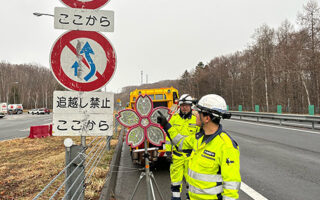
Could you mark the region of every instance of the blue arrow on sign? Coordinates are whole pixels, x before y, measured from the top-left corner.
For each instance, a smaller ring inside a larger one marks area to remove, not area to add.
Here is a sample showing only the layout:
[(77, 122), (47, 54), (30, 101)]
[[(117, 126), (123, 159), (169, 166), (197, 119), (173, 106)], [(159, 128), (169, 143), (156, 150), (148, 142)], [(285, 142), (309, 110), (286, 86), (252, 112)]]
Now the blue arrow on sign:
[(77, 76), (78, 74), (78, 69), (79, 65), (77, 61), (73, 64), (72, 68), (76, 69), (74, 71), (74, 76)]
[(80, 54), (85, 54), (85, 56), (90, 66), (90, 70), (89, 74), (88, 74), (83, 78), (87, 81), (92, 77), (94, 76), (96, 72), (96, 68), (94, 63), (91, 57), (90, 58), (90, 54), (93, 54), (94, 56), (94, 52), (91, 47), (89, 43), (87, 41), (86, 43), (80, 52)]
[[(85, 54), (86, 59), (88, 62), (90, 66), (90, 72), (84, 77), (85, 81), (87, 81), (94, 76), (96, 72), (96, 68), (94, 63), (90, 55), (91, 54), (95, 55), (94, 54), (94, 52), (91, 47), (89, 43), (87, 41), (86, 43), (80, 52), (80, 54)], [(79, 63), (76, 61), (72, 66), (71, 68), (74, 68), (74, 76), (77, 76), (78, 74)]]

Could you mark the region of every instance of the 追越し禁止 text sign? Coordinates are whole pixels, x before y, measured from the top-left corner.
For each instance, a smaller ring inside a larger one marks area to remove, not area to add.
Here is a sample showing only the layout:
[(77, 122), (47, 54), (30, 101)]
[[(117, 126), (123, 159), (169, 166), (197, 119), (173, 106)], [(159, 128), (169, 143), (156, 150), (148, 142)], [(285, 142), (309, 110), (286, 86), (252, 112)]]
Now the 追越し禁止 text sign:
[(114, 99), (114, 93), (94, 92), (83, 92), (61, 91), (55, 91), (53, 101), (53, 135), (56, 136), (109, 136), (113, 135), (113, 121)]

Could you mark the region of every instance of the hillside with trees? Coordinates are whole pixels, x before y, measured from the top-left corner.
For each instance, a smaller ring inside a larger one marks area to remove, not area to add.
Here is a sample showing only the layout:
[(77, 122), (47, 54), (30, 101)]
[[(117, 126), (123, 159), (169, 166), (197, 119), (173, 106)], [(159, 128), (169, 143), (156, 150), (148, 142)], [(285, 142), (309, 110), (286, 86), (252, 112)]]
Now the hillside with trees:
[(198, 97), (208, 93), (216, 93), (225, 97), (231, 109), (237, 110), (237, 105), (243, 105), (244, 109), (254, 111), (254, 105), (260, 105), (262, 111), (271, 112), (276, 112), (276, 105), (282, 105), (284, 111), (294, 113), (308, 113), (308, 105), (314, 105), (319, 114), (320, 95), (320, 12), (318, 4), (314, 1), (309, 1), (303, 8), (303, 12), (298, 14), (297, 20), (299, 29), (295, 30), (293, 25), (286, 19), (278, 29), (274, 29), (265, 24), (258, 28), (253, 35), (253, 42), (244, 50), (228, 55), (214, 58), (208, 63), (204, 65), (201, 61), (191, 72), (185, 71), (180, 80), (179, 88), (182, 93), (187, 92), (191, 93), (193, 96)]
[[(229, 105), (230, 109), (237, 110), (239, 105), (243, 105), (243, 110), (254, 111), (255, 105), (259, 105), (261, 111), (270, 112), (276, 112), (276, 105), (282, 105), (283, 112), (298, 113), (308, 113), (308, 105), (314, 105), (315, 111), (319, 115), (320, 95), (320, 8), (316, 1), (309, 1), (303, 8), (302, 12), (297, 15), (297, 28), (286, 19), (278, 29), (271, 28), (266, 23), (256, 29), (252, 37), (253, 41), (248, 46), (245, 50), (214, 58), (209, 62), (205, 64), (201, 62), (191, 71), (186, 70), (178, 81), (171, 81), (171, 85), (167, 85), (168, 81), (160, 82), (151, 86), (167, 87), (172, 85), (177, 88), (181, 94), (188, 93), (197, 98), (209, 93), (213, 93), (218, 94), (224, 97)], [(128, 96), (128, 91), (137, 88), (145, 88), (152, 85), (143, 85), (138, 87), (128, 87), (121, 92)]]
[(33, 64), (26, 64), (18, 65), (12, 64), (5, 62), (0, 62), (0, 102), (6, 102), (10, 104), (16, 103), (17, 104), (23, 104), (24, 108), (38, 108), (43, 107), (52, 108), (53, 90), (64, 90), (56, 80), (53, 76), (50, 69), (40, 66)]

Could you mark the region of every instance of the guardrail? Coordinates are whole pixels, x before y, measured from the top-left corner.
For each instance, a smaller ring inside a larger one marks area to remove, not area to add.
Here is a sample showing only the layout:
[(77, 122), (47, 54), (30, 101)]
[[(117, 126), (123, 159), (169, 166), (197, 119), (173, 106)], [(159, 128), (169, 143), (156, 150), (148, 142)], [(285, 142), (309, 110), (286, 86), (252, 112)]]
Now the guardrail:
[[(66, 166), (33, 198), (33, 200), (42, 199), (62, 199), (69, 200), (78, 199), (82, 200), (85, 199), (84, 192), (85, 194), (86, 187), (92, 184), (93, 178), (92, 180), (93, 175), (105, 152), (110, 150), (110, 142), (113, 136), (108, 136), (106, 137), (94, 137), (92, 141), (87, 145), (85, 147), (77, 145), (73, 145), (70, 147), (66, 147)], [(116, 121), (114, 128), (115, 133), (120, 125)]]
[(241, 119), (245, 117), (256, 118), (257, 120), (255, 121), (259, 122), (261, 118), (262, 119), (268, 119), (279, 120), (281, 126), (284, 121), (291, 121), (306, 122), (310, 122), (312, 125), (312, 129), (315, 129), (315, 124), (320, 124), (320, 116), (301, 115), (289, 114), (285, 114), (267, 113), (247, 112), (231, 111), (229, 112), (233, 115), (231, 116), (239, 116), (240, 118)]

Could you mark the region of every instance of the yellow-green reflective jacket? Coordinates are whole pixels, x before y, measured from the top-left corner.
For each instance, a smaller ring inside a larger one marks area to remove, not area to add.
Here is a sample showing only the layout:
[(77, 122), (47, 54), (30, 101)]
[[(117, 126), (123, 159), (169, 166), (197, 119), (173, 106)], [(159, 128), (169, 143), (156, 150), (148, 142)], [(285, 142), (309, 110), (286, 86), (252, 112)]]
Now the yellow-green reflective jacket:
[[(200, 129), (197, 125), (196, 127), (196, 117), (193, 115), (192, 114), (190, 118), (187, 118), (185, 119), (180, 116), (179, 113), (175, 113), (171, 118), (169, 122), (171, 126), (170, 131), (171, 134), (176, 135), (178, 134), (182, 136), (183, 137), (187, 137), (191, 135), (195, 135)], [(166, 151), (172, 151), (170, 150), (177, 151), (177, 149), (173, 146), (172, 145), (170, 140), (167, 135), (166, 140)], [(182, 153), (182, 151), (179, 152)]]
[(194, 136), (190, 136), (186, 138), (178, 136), (180, 134), (171, 134), (170, 128), (168, 125), (166, 128), (176, 145), (178, 145), (182, 148), (192, 148), (192, 152), (189, 158), (188, 174), (186, 175), (186, 179), (189, 184), (189, 193), (191, 200), (220, 199), (226, 199), (231, 200), (239, 198), (238, 192), (240, 187), (241, 180), (240, 171), (240, 154), (238, 145), (227, 133), (222, 130), (222, 126), (220, 124), (218, 131), (206, 139), (206, 141), (202, 142), (204, 134), (203, 130), (199, 132)]

